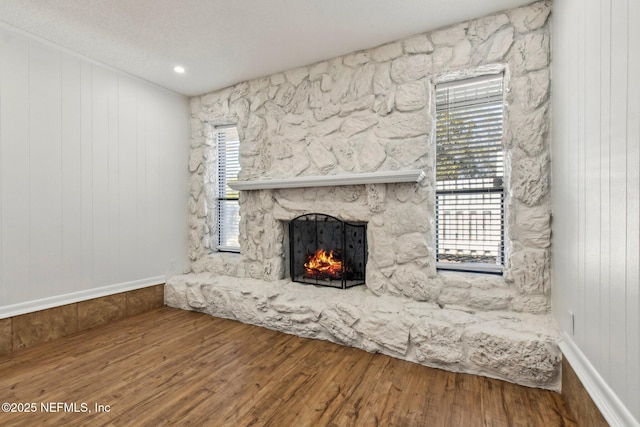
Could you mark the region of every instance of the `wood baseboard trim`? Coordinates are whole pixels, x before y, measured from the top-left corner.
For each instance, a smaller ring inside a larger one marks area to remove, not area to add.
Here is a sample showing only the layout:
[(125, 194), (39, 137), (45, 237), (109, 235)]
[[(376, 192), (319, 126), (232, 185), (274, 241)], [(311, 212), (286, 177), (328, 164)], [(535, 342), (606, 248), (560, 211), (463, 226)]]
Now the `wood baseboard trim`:
[[(633, 416), (588, 360), (569, 335), (565, 332), (559, 346), (564, 356), (562, 386), (562, 394), (568, 408), (575, 417), (579, 425), (599, 426), (608, 424), (613, 427), (640, 427), (640, 423)], [(598, 415), (605, 423), (601, 424)], [(566, 373), (565, 366), (569, 369)], [(576, 378), (572, 379), (572, 373)]]
[(63, 304), (0, 319), (0, 355), (5, 355), (24, 348), (43, 343), (94, 327), (108, 324), (129, 317), (146, 312), (164, 305), (164, 283), (154, 284), (114, 293)]

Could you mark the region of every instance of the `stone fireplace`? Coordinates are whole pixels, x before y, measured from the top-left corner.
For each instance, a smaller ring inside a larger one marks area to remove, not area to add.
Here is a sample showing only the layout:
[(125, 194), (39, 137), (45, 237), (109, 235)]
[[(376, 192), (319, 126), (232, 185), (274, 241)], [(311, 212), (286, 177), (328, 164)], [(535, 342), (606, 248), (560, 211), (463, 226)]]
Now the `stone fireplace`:
[(314, 213), (302, 215), (289, 222), (289, 244), (290, 274), (292, 281), (302, 283), (344, 289), (365, 284), (365, 277), (367, 256), (366, 223), (347, 222), (325, 214)]
[[(165, 296), (168, 305), (234, 319), (306, 337), (325, 339), (441, 368), (496, 377), (526, 385), (555, 389), (559, 386), (558, 334), (550, 311), (550, 225), (548, 112), (549, 102), (549, 3), (545, 1), (255, 80), (191, 99), (190, 213), (189, 273), (168, 279)], [(503, 275), (438, 271), (435, 262), (434, 84), (458, 79), (503, 72), (505, 91), (505, 263)], [(290, 265), (288, 222), (312, 212), (321, 212), (350, 223), (366, 223), (366, 254), (365, 285), (342, 290), (291, 283), (290, 272), (304, 274)], [(214, 242), (215, 217), (209, 198), (215, 185), (216, 144), (210, 133), (213, 125), (237, 124), (240, 137), (240, 254), (217, 253)]]

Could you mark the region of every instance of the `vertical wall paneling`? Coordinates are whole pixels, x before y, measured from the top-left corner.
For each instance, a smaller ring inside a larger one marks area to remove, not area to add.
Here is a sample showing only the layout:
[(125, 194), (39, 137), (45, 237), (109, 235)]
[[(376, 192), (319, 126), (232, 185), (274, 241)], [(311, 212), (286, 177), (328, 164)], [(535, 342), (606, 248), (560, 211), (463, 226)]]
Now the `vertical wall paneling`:
[[(147, 121), (146, 136), (147, 165), (157, 162), (158, 168), (154, 169), (147, 167), (146, 183), (147, 187), (147, 206), (158, 206), (163, 210), (167, 207), (167, 203), (178, 200), (183, 209), (180, 215), (186, 214), (188, 209), (188, 195), (182, 182), (173, 178), (178, 174), (186, 173), (188, 169), (184, 167), (188, 162), (188, 155), (183, 150), (188, 144), (181, 146), (175, 145), (161, 149), (158, 143), (166, 129), (166, 124), (177, 118), (183, 119), (188, 124), (188, 113), (177, 105), (170, 108), (159, 109), (157, 106), (167, 104), (167, 94), (158, 92), (148, 92), (147, 96), (150, 101), (146, 103), (146, 114), (149, 119), (155, 117), (156, 119)], [(180, 241), (180, 245), (186, 247), (186, 236), (180, 228), (175, 228), (175, 213), (171, 215), (160, 215), (159, 211), (147, 210), (147, 246), (149, 261), (155, 268), (168, 274), (173, 268), (170, 268), (171, 260), (175, 260), (174, 270), (180, 272), (180, 265), (186, 264), (186, 250), (178, 254), (169, 252), (160, 242), (161, 235), (152, 231), (158, 229), (171, 240)], [(184, 138), (188, 138), (188, 131), (185, 129)]]
[[(588, 309), (586, 305), (585, 278), (585, 228), (586, 224), (585, 217), (586, 208), (585, 203), (585, 187), (586, 147), (581, 143), (585, 138), (585, 112), (586, 66), (585, 37), (578, 37), (575, 52), (576, 61), (574, 66), (577, 72), (573, 91), (575, 110), (575, 126), (572, 140), (575, 172), (578, 179), (573, 180), (573, 191), (577, 210), (575, 214), (577, 231), (575, 235), (577, 239), (576, 254), (577, 258), (576, 283), (577, 287), (576, 291), (579, 307), (576, 311), (579, 318), (585, 320), (578, 323), (582, 326), (588, 315)], [(578, 34), (585, 34), (585, 12), (586, 8), (582, 8), (577, 14), (577, 28)], [(588, 335), (584, 326), (577, 329), (577, 339), (581, 342), (586, 342)]]
[[(137, 194), (147, 194), (147, 143), (148, 145), (147, 131), (146, 90), (138, 86), (136, 96), (138, 101), (136, 107), (136, 178)], [(136, 223), (140, 226), (136, 227), (137, 240), (135, 248), (137, 254), (143, 254), (143, 257), (138, 257), (138, 261), (136, 265), (138, 274), (145, 277), (150, 270), (146, 247), (145, 243), (148, 239), (147, 212), (147, 201), (139, 197), (136, 197)]]
[[(567, 82), (567, 100), (569, 108), (566, 112), (568, 156), (565, 166), (570, 172), (568, 177), (577, 177), (579, 173), (579, 159), (578, 134), (579, 118), (577, 105), (580, 87), (579, 82), (579, 58), (577, 49), (571, 49), (568, 53), (566, 65), (575, 76)], [(581, 290), (583, 285), (579, 280), (579, 272), (578, 267), (580, 263), (579, 238), (579, 220), (565, 222), (565, 227), (571, 231), (567, 235), (571, 240), (575, 250), (569, 251), (568, 265), (574, 268), (569, 272), (571, 292), (575, 299), (572, 310), (576, 320), (574, 331), (574, 335), (578, 341), (583, 341), (584, 333), (582, 319), (584, 319), (584, 307)], [(566, 195), (571, 202), (569, 206), (572, 218), (578, 218), (579, 212), (579, 206), (578, 199), (579, 191), (577, 179), (567, 179), (567, 191)], [(580, 14), (576, 13), (571, 18), (571, 24), (576, 33), (569, 39), (569, 45), (578, 46), (579, 42), (578, 31)]]
[(627, 16), (627, 0), (612, 1), (612, 24), (611, 65), (615, 75), (611, 83), (611, 154), (611, 238), (612, 244), (610, 249), (611, 259), (610, 263), (611, 273), (611, 305), (617, 309), (611, 311), (611, 322), (609, 329), (611, 340), (611, 364), (619, 368), (611, 370), (610, 380), (613, 388), (618, 390), (622, 399), (626, 399), (626, 373), (623, 367), (627, 366), (625, 323), (626, 319), (625, 308), (626, 268), (625, 263), (627, 255), (626, 251), (627, 229), (626, 231), (627, 201), (626, 176), (627, 172), (626, 148), (627, 142), (627, 47), (628, 39)]
[[(565, 340), (560, 346), (611, 425), (640, 425), (640, 259), (640, 52), (640, 3), (635, 0), (567, 0), (554, 3), (553, 68), (552, 90), (553, 102), (553, 267), (552, 306), (558, 322), (565, 332)], [(571, 335), (568, 311), (575, 313), (575, 333)]]
[(83, 237), (82, 232), (82, 158), (81, 141), (82, 135), (81, 124), (81, 60), (63, 55), (61, 59), (61, 122), (62, 216), (62, 281), (75, 291), (82, 290)]
[(91, 139), (92, 147), (92, 211), (93, 239), (92, 243), (93, 261), (93, 283), (103, 286), (109, 283), (110, 272), (109, 219), (109, 118), (108, 110), (109, 106), (109, 84), (113, 77), (108, 72), (93, 65), (92, 70), (92, 135)]
[[(178, 208), (182, 207), (182, 212), (185, 216), (188, 211), (188, 202), (189, 194), (184, 189), (183, 183), (179, 180), (174, 179), (175, 176), (188, 171), (188, 167), (183, 167), (189, 163), (189, 155), (183, 151), (188, 144), (181, 145), (175, 144), (162, 151), (164, 154), (160, 170), (163, 184), (170, 190), (160, 206), (170, 201), (180, 201)], [(181, 265), (186, 265), (188, 258), (186, 249), (182, 252), (177, 253), (169, 251), (165, 247), (164, 254), (165, 263), (163, 264), (165, 275), (170, 275), (182, 273)], [(168, 234), (170, 240), (179, 242), (186, 247), (187, 243), (187, 235), (178, 227), (174, 227), (178, 218), (173, 212), (171, 216), (167, 215), (162, 216), (163, 226)], [(185, 123), (189, 123), (189, 114), (175, 103), (169, 108), (162, 110), (163, 121), (168, 123), (177, 118), (182, 119)], [(168, 104), (168, 93), (162, 93), (162, 104)], [(190, 135), (189, 130), (185, 129), (183, 138), (188, 139)], [(163, 173), (164, 169), (168, 173)]]
[(599, 295), (600, 305), (600, 325), (594, 331), (599, 331), (601, 375), (608, 381), (610, 374), (610, 334), (607, 326), (610, 322), (610, 298), (611, 280), (609, 267), (610, 263), (611, 237), (610, 229), (611, 219), (610, 194), (610, 111), (609, 107), (611, 103), (611, 58), (609, 54), (611, 42), (611, 7), (610, 0), (601, 0), (600, 5), (600, 63), (592, 66), (600, 68), (601, 79), (600, 84), (600, 106), (594, 106), (600, 112), (600, 173), (601, 179), (600, 212), (601, 223), (600, 238), (601, 243), (600, 252), (600, 266), (601, 274)]
[[(145, 253), (150, 267), (154, 269), (163, 262), (158, 259), (158, 252), (162, 249), (157, 244), (156, 235), (152, 232), (161, 228), (159, 217), (159, 211), (152, 209), (147, 212), (147, 220), (146, 222), (148, 238)], [(149, 93), (148, 96), (152, 101), (148, 103), (147, 128), (148, 143), (147, 146), (147, 159), (152, 164), (159, 164), (159, 157), (157, 139), (162, 130), (159, 125), (155, 125), (150, 119), (158, 114), (154, 102), (154, 95)], [(161, 206), (160, 199), (160, 190), (159, 186), (161, 177), (158, 170), (148, 167), (146, 181), (148, 185), (146, 194), (147, 200), (147, 206)]]
[(81, 277), (82, 289), (89, 289), (94, 282), (94, 230), (93, 223), (94, 219), (93, 212), (94, 207), (93, 192), (94, 185), (93, 156), (93, 80), (92, 65), (82, 61), (80, 78), (81, 94), (80, 126), (81, 132), (80, 159), (81, 178), (81, 228), (82, 242), (81, 246), (82, 260), (82, 266)]
[(30, 170), (30, 203), (31, 289), (44, 296), (51, 296), (51, 283), (60, 283), (62, 278), (62, 196), (61, 121), (61, 86), (60, 53), (50, 48), (30, 42), (29, 93), (30, 114), (29, 119)]
[(640, 1), (629, 1), (627, 17), (628, 41), (635, 41), (635, 45), (631, 42), (627, 47), (628, 62), (627, 81), (628, 86), (627, 105), (628, 120), (627, 125), (627, 196), (627, 232), (626, 265), (627, 269), (626, 310), (626, 339), (629, 370), (627, 368), (627, 388), (629, 397), (640, 397), (640, 256), (640, 131), (640, 66), (640, 12)]
[(137, 92), (135, 86), (123, 80), (118, 84), (118, 120), (120, 131), (118, 138), (119, 163), (118, 168), (118, 210), (118, 228), (120, 232), (117, 246), (120, 250), (118, 263), (121, 268), (120, 277), (129, 277), (136, 274), (137, 231), (136, 224), (138, 219), (137, 210), (137, 139), (137, 126), (136, 122), (137, 104)]
[(0, 26), (0, 266), (0, 318), (163, 282), (169, 259), (175, 259), (180, 270), (186, 265), (188, 153), (188, 99), (170, 92)]
[[(559, 140), (566, 141), (562, 144), (552, 144), (552, 164), (561, 169), (568, 167), (569, 150), (567, 125), (569, 121), (567, 116), (570, 109), (568, 105), (568, 90), (565, 85), (569, 81), (570, 67), (570, 61), (565, 55), (552, 58), (552, 81), (558, 81), (563, 83), (554, 87), (552, 91), (553, 99), (553, 135), (552, 142)], [(554, 307), (558, 323), (562, 329), (571, 333), (570, 318), (568, 312), (570, 308), (567, 303), (571, 290), (570, 286), (552, 286), (552, 297), (555, 302)], [(555, 251), (557, 237), (566, 235), (567, 225), (567, 215), (559, 215), (557, 204), (553, 204), (553, 223), (554, 227), (552, 247), (554, 259), (554, 265), (570, 266), (570, 252), (562, 250)], [(568, 198), (569, 180), (569, 174), (558, 174), (554, 166), (552, 176), (554, 183), (552, 193), (554, 200), (562, 200)], [(558, 16), (562, 17), (561, 25), (566, 28), (570, 26), (570, 14), (565, 12), (569, 5), (565, 2), (560, 2), (553, 5), (554, 27), (558, 24)], [(554, 33), (552, 37), (552, 52), (556, 50), (566, 52), (571, 32), (564, 32), (563, 37), (559, 37)]]
[[(585, 183), (583, 190), (585, 212), (591, 213), (585, 216), (584, 236), (589, 236), (591, 244), (585, 246), (584, 250), (583, 275), (585, 283), (585, 331), (598, 330), (600, 322), (600, 314), (598, 309), (600, 274), (600, 267), (599, 260), (601, 243), (600, 238), (600, 199), (601, 195), (600, 186), (601, 181), (599, 172), (600, 152), (599, 142), (600, 130), (599, 116), (600, 90), (600, 70), (597, 66), (587, 73), (588, 64), (600, 64), (600, 36), (599, 5), (594, 2), (588, 2), (583, 9), (581, 20), (583, 27), (579, 30), (585, 34), (584, 42), (589, 49), (580, 46), (580, 50), (584, 52), (584, 60), (580, 65), (585, 75), (584, 84), (581, 90), (585, 107), (583, 137), (587, 141), (584, 152), (585, 159), (584, 168)], [(586, 333), (585, 347), (592, 356), (594, 365), (601, 367), (600, 359), (597, 349), (600, 345), (598, 334)], [(585, 22), (594, 22), (593, 31), (584, 31)]]
[(2, 176), (2, 242), (2, 279), (5, 301), (10, 301), (28, 298), (28, 291), (25, 286), (30, 280), (30, 225), (28, 220), (30, 211), (29, 112), (29, 44), (27, 40), (17, 36), (3, 33), (1, 38), (2, 48), (2, 68), (0, 72), (0, 142), (2, 146), (2, 155), (0, 169)]
[(109, 282), (117, 282), (120, 275), (120, 269), (119, 260), (120, 256), (118, 243), (120, 238), (119, 219), (119, 194), (120, 174), (119, 141), (120, 133), (119, 122), (118, 103), (119, 92), (118, 88), (119, 84), (119, 78), (110, 73), (108, 80), (108, 106), (107, 104), (108, 146), (107, 150), (108, 156), (107, 160), (108, 168), (108, 191), (105, 195), (107, 199), (108, 213), (108, 249), (109, 271), (108, 278)]

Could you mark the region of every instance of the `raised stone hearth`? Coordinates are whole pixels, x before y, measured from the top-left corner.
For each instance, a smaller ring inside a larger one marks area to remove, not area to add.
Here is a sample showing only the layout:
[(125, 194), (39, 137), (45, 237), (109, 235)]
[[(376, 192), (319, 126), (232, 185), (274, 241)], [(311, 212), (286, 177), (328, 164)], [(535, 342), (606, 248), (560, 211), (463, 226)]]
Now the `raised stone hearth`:
[(420, 302), (397, 296), (378, 297), (365, 287), (356, 287), (339, 291), (329, 288), (297, 284), (287, 281), (266, 282), (261, 280), (224, 277), (208, 273), (173, 276), (165, 286), (165, 300), (167, 305), (182, 309), (199, 311), (304, 337), (327, 340), (373, 352), (378, 352), (428, 366), (498, 378), (528, 386), (559, 390), (559, 364), (562, 356), (556, 344), (557, 330), (551, 316), (497, 311), (479, 312), (458, 306), (443, 307), (431, 302)]

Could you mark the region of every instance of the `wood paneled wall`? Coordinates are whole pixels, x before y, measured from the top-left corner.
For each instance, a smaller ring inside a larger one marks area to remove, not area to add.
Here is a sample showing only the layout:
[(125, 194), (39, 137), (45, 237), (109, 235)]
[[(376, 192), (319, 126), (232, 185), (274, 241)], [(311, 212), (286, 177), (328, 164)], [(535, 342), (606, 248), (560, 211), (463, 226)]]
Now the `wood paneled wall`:
[[(553, 230), (553, 308), (566, 337), (586, 361), (582, 366), (574, 366), (575, 372), (592, 377), (590, 382), (603, 399), (593, 398), (598, 402), (616, 407), (617, 400), (622, 404), (612, 412), (630, 412), (637, 422), (640, 418), (640, 295), (640, 226), (639, 202), (640, 138), (640, 2), (632, 0), (564, 0), (553, 3), (553, 68), (552, 82), (553, 104), (553, 183), (554, 205)], [(572, 365), (581, 358), (573, 357)]]
[(38, 308), (42, 300), (80, 293), (89, 298), (93, 290), (130, 282), (140, 283), (150, 278), (156, 283), (173, 270), (179, 272), (186, 263), (187, 206), (188, 102), (186, 98), (72, 54), (8, 28), (0, 27), (0, 318), (17, 307), (24, 311)]

